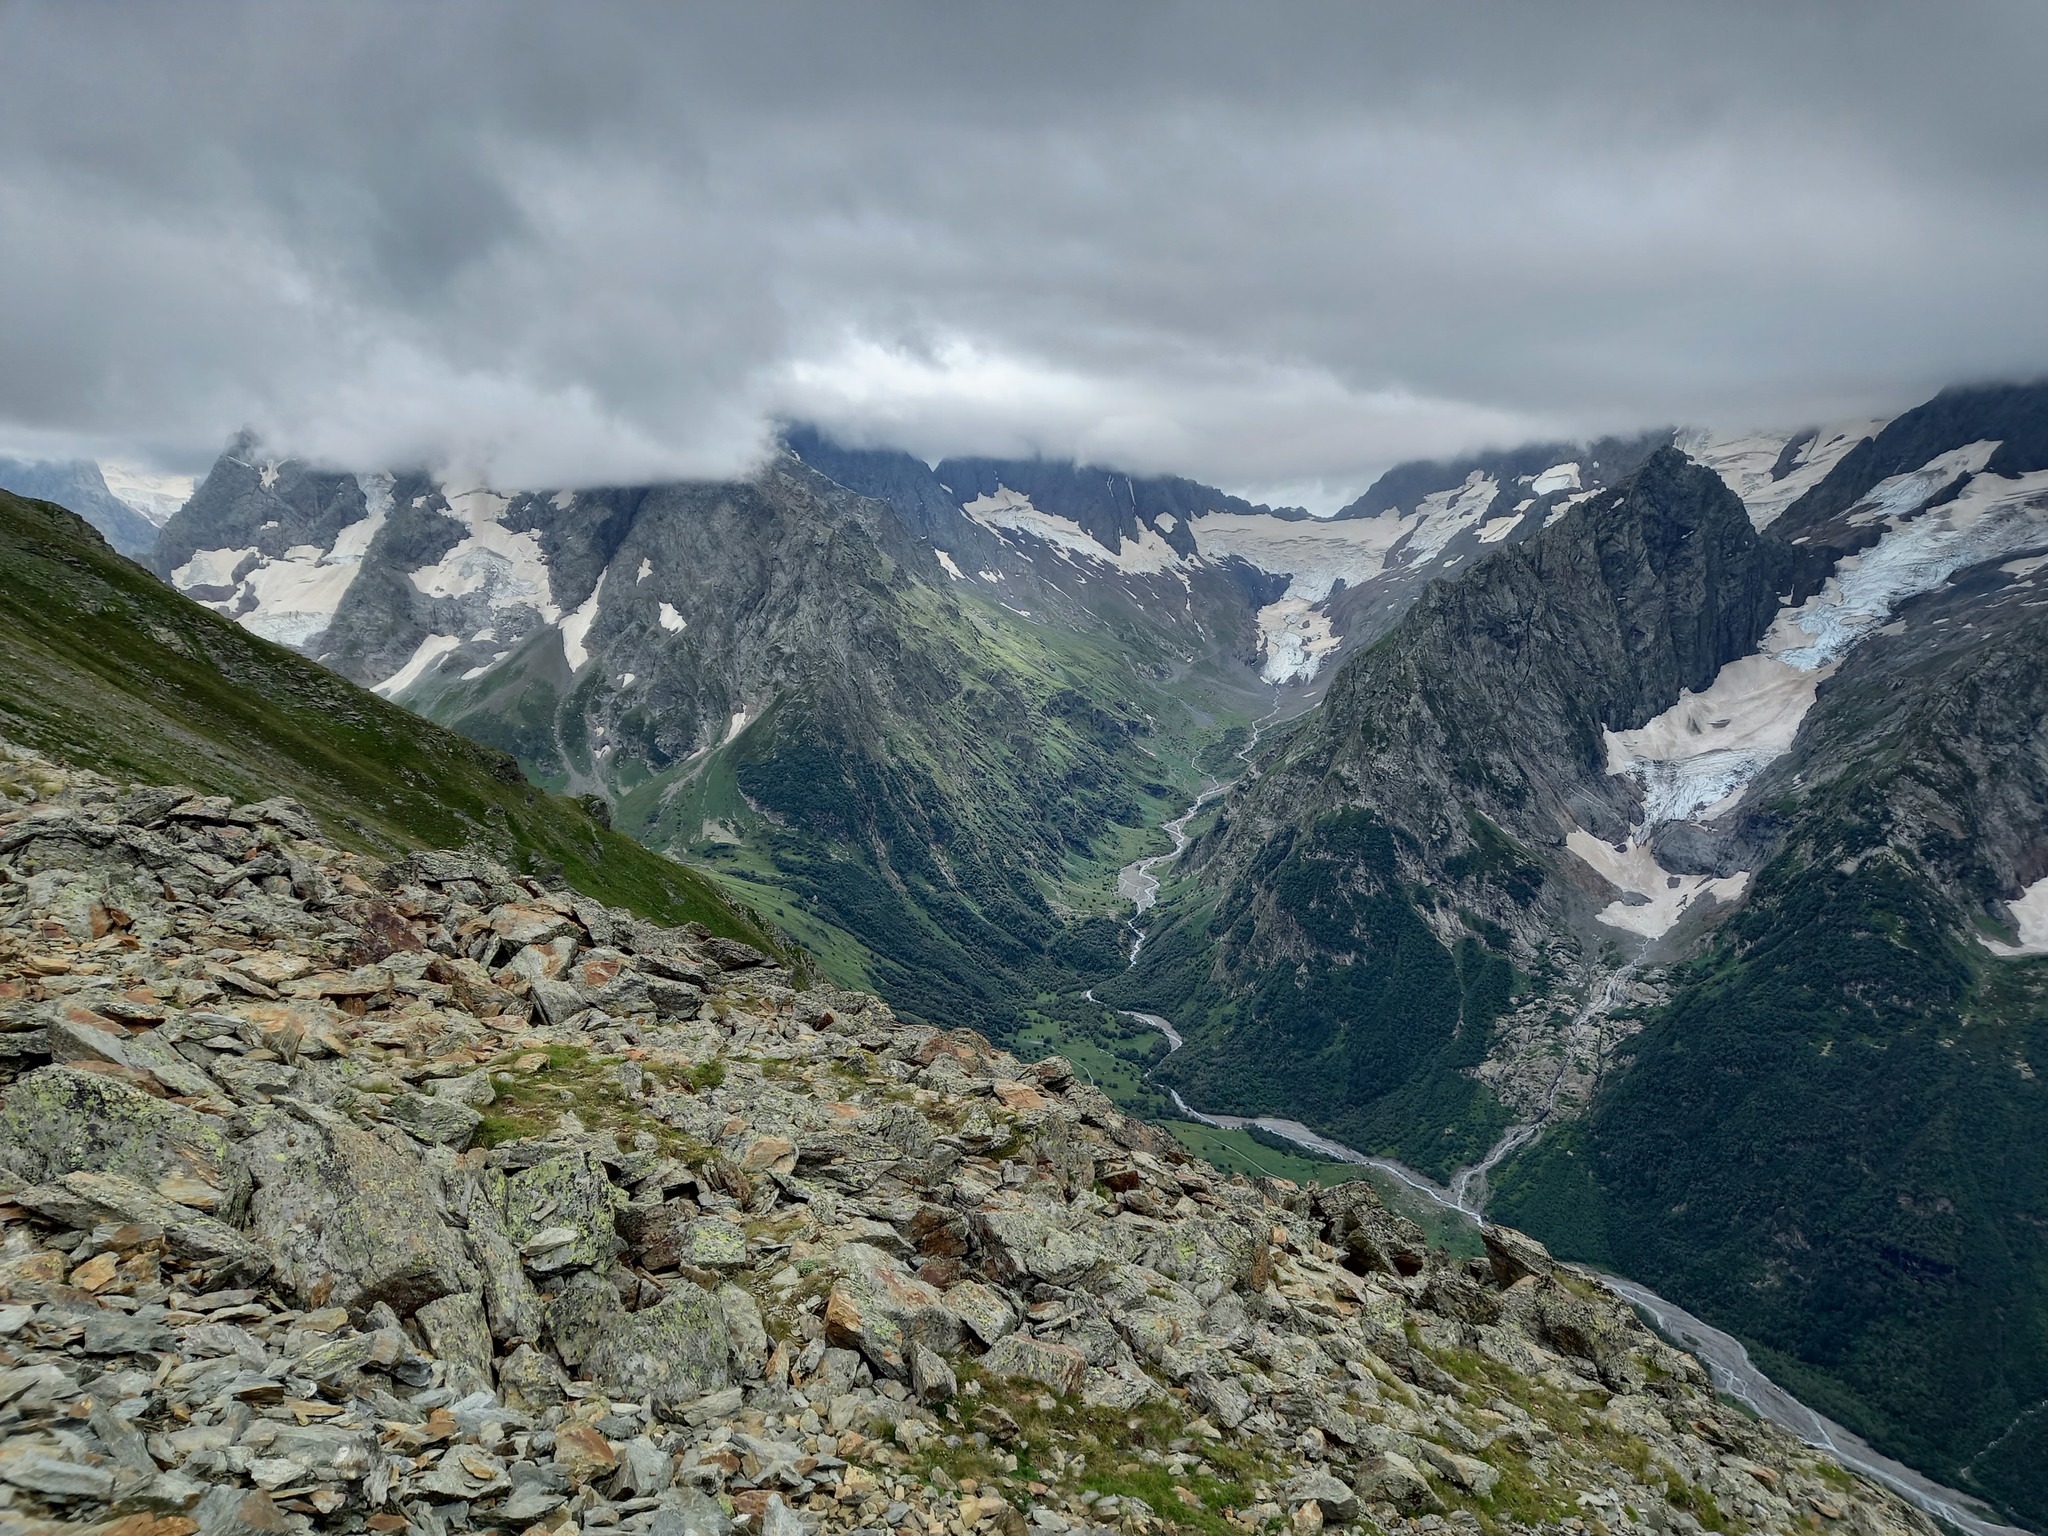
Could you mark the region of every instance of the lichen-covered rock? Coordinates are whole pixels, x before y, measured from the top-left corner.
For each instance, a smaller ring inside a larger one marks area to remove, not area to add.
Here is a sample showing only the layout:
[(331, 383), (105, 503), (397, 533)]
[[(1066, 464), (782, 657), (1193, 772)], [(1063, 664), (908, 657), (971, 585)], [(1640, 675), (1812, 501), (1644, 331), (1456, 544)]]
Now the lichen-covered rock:
[(484, 1170), (472, 1192), (467, 1213), (467, 1238), (469, 1251), (479, 1273), (482, 1295), (493, 1336), (501, 1344), (539, 1339), (546, 1323), (542, 1301), (504, 1224), (503, 1208), (506, 1180), (498, 1170)]
[(1087, 1370), (1087, 1360), (1078, 1350), (1066, 1345), (1045, 1342), (1014, 1332), (999, 1342), (980, 1359), (981, 1368), (991, 1375), (1021, 1378), (1040, 1383), (1063, 1396), (1080, 1392)]
[(725, 1315), (734, 1374), (742, 1379), (760, 1376), (769, 1343), (760, 1307), (753, 1296), (737, 1284), (725, 1282), (714, 1292)]
[(1088, 1278), (1104, 1265), (1108, 1258), (1096, 1244), (1061, 1225), (1047, 1211), (1019, 1207), (984, 1210), (975, 1214), (972, 1227), (992, 1275), (1002, 1280), (1035, 1279), (1056, 1285), (1072, 1285)]
[(492, 1337), (482, 1302), (474, 1294), (458, 1293), (439, 1298), (419, 1308), (414, 1317), (434, 1355), (446, 1362), (468, 1366), (479, 1375), (481, 1387), (488, 1390), (494, 1353)]
[[(622, 1193), (612, 1184), (602, 1163), (588, 1152), (576, 1151), (554, 1156), (508, 1179), (504, 1211), (506, 1232), (526, 1257), (528, 1268), (540, 1274), (608, 1264), (622, 1247), (616, 1231), (616, 1214), (625, 1204)], [(536, 1239), (566, 1230), (568, 1238), (537, 1245)]]
[(250, 1199), (250, 1233), (273, 1256), (278, 1276), (306, 1306), (338, 1305), (356, 1311), (383, 1301), (404, 1317), (428, 1302), (480, 1283), (459, 1235), (443, 1217), (436, 1179), (418, 1157), (332, 1115), (307, 1108), (298, 1113), (266, 1111), (261, 1128), (246, 1145), (256, 1188)]
[(467, 1146), (476, 1134), (482, 1118), (477, 1110), (455, 1100), (418, 1094), (403, 1094), (395, 1097), (389, 1107), (392, 1120), (418, 1140), (431, 1145), (442, 1145), (460, 1149)]
[(1304, 1470), (1289, 1480), (1282, 1490), (1283, 1501), (1292, 1506), (1313, 1502), (1318, 1505), (1325, 1521), (1348, 1522), (1356, 1514), (1359, 1496), (1348, 1486), (1322, 1469), (1311, 1468)]
[(1142, 1251), (1142, 1262), (1155, 1271), (1185, 1285), (1204, 1301), (1213, 1300), (1223, 1292), (1249, 1285), (1264, 1258), (1267, 1245), (1265, 1235), (1229, 1218), (1191, 1218), (1176, 1222)]
[(918, 1399), (927, 1403), (940, 1402), (953, 1396), (958, 1390), (956, 1374), (943, 1356), (921, 1344), (912, 1342), (909, 1357), (911, 1386)]
[(113, 1077), (56, 1064), (29, 1073), (8, 1087), (0, 1111), (0, 1166), (30, 1182), (45, 1183), (80, 1169), (121, 1175), (152, 1189), (168, 1184), (179, 1200), (232, 1222), (240, 1217), (251, 1187), (242, 1155), (218, 1120), (182, 1105), (155, 1098)]
[(616, 1395), (647, 1401), (665, 1409), (677, 1408), (730, 1383), (730, 1341), (723, 1307), (713, 1295), (692, 1284), (683, 1284), (655, 1306), (617, 1319), (600, 1334), (585, 1357), (584, 1368), (591, 1378)]
[(960, 1280), (945, 1290), (944, 1303), (984, 1345), (992, 1345), (1017, 1327), (1017, 1314), (1001, 1292), (977, 1280)]
[(624, 1304), (612, 1282), (594, 1271), (580, 1269), (555, 1282), (556, 1288), (545, 1304), (547, 1339), (567, 1367), (581, 1370), (601, 1336), (625, 1314)]
[(1371, 1456), (1362, 1466), (1354, 1485), (1358, 1498), (1368, 1503), (1386, 1503), (1401, 1511), (1410, 1512), (1430, 1507), (1436, 1503), (1426, 1477), (1414, 1463), (1399, 1453), (1388, 1451)]
[(271, 1256), (227, 1224), (168, 1199), (120, 1175), (93, 1171), (71, 1172), (51, 1185), (18, 1187), (12, 1197), (20, 1206), (86, 1231), (105, 1221), (159, 1229), (169, 1250), (220, 1280), (251, 1283), (270, 1273)]
[(898, 1260), (864, 1243), (849, 1243), (835, 1255), (838, 1277), (831, 1289), (825, 1311), (825, 1336), (831, 1343), (860, 1352), (877, 1374), (901, 1381), (909, 1380), (909, 1347), (915, 1342), (943, 1352), (958, 1347), (961, 1331), (960, 1317), (947, 1306), (944, 1294), (918, 1278)]
[(618, 1215), (618, 1231), (639, 1262), (650, 1270), (661, 1271), (685, 1267), (716, 1271), (731, 1271), (745, 1267), (749, 1261), (745, 1230), (733, 1222), (705, 1214), (694, 1202), (676, 1200), (649, 1207), (628, 1207)]
[(531, 1345), (523, 1342), (512, 1348), (498, 1363), (498, 1389), (506, 1404), (518, 1411), (537, 1415), (565, 1400), (569, 1379), (560, 1364)]

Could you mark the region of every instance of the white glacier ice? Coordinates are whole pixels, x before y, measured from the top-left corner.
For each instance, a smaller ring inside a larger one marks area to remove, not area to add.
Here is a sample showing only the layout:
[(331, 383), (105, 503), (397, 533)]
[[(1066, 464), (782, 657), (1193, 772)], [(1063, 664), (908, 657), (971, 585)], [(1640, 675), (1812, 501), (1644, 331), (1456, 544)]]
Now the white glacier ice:
[[(1891, 632), (1892, 615), (1906, 599), (1936, 589), (1958, 571), (2048, 544), (2048, 471), (2009, 478), (1981, 473), (1997, 445), (1980, 441), (1881, 482), (1851, 513), (1849, 521), (1883, 527), (1881, 539), (1859, 555), (1843, 558), (1821, 590), (1795, 609), (1781, 610), (1757, 652), (1725, 665), (1704, 692), (1685, 694), (1670, 708), (1635, 730), (1606, 733), (1607, 770), (1636, 780), (1644, 794), (1642, 817), (1626, 850), (1605, 859), (1650, 859), (1647, 843), (1659, 825), (1678, 820), (1712, 820), (1732, 809), (1759, 774), (1789, 749), (1822, 684), (1854, 646), (1875, 631)], [(1679, 910), (1660, 905), (1651, 906), (1604, 910), (1600, 920), (1641, 934), (1664, 916), (1675, 922)], [(1926, 501), (1965, 472), (1975, 475), (1951, 501), (1923, 511)], [(1600, 867), (1575, 841), (1573, 851)]]
[(1785, 448), (1796, 434), (1784, 432), (1723, 433), (1703, 429), (1679, 433), (1675, 445), (1697, 462), (1715, 470), (1744, 503), (1756, 528), (1766, 528), (1793, 502), (1822, 479), (1857, 444), (1880, 431), (1887, 423), (1882, 418), (1845, 421), (1821, 428), (1797, 452), (1789, 472), (1780, 480), (1770, 478)]

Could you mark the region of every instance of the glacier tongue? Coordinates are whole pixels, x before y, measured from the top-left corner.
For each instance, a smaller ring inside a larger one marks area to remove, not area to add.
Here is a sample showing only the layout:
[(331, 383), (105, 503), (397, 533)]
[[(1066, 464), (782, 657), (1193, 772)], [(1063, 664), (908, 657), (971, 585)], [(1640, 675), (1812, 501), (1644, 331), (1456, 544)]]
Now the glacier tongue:
[(1682, 694), (1679, 702), (1637, 730), (1605, 733), (1608, 773), (1632, 775), (1645, 791), (1643, 830), (1647, 832), (1666, 822), (1707, 818), (1732, 806), (1739, 793), (1771, 762), (1788, 750), (1821, 682), (1834, 671), (1833, 665), (1804, 670), (1766, 652), (1727, 663), (1704, 692)]
[[(1860, 555), (1844, 557), (1821, 590), (1797, 608), (1781, 610), (1757, 652), (1726, 664), (1702, 693), (1685, 692), (1675, 704), (1637, 729), (1605, 732), (1608, 773), (1632, 777), (1644, 793), (1642, 817), (1625, 848), (1615, 850), (1580, 831), (1567, 844), (1582, 860), (1641, 901), (1607, 907), (1601, 922), (1651, 937), (1668, 930), (1693, 897), (1691, 876), (1659, 890), (1648, 845), (1657, 828), (1672, 821), (1711, 820), (1732, 810), (1759, 775), (1791, 747), (1821, 685), (1859, 641), (1888, 625), (1901, 602), (1939, 587), (1958, 571), (2048, 544), (2048, 470), (2007, 479), (1981, 473), (1998, 444), (1979, 441), (1880, 483), (1850, 515), (1851, 524), (1883, 525), (1883, 537)], [(2043, 891), (2038, 952), (2023, 921), (2021, 949), (1995, 948), (2000, 953), (2048, 953), (2048, 891)], [(1952, 500), (1931, 509), (1925, 503), (1963, 474), (1971, 477)]]

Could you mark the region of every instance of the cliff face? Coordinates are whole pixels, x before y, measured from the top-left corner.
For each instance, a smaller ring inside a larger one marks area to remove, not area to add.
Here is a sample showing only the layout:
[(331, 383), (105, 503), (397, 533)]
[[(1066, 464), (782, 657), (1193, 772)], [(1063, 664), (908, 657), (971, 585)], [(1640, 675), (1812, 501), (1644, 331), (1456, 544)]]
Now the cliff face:
[(1026, 1065), (970, 1033), (902, 1023), (872, 996), (807, 989), (746, 945), (647, 923), (469, 855), (421, 853), (387, 865), (322, 846), (302, 809), (112, 783), (9, 748), (0, 781), (0, 1105), (0, 1324), (7, 1332), (0, 1479), (9, 1529), (189, 1532), (607, 1528), (635, 1532), (995, 1531), (1425, 1529), (1519, 1531), (1597, 1516), (1607, 1530), (1933, 1532), (1899, 1501), (1715, 1400), (1697, 1363), (1653, 1337), (1617, 1299), (1512, 1231), (1493, 1231), (1485, 1260), (1452, 1262), (1357, 1184), (1322, 1191), (1226, 1179), (1115, 1109), (1057, 1057)]
[[(1469, 821), (1474, 812), (1538, 851), (1559, 849), (1575, 824), (1618, 840), (1636, 817), (1635, 795), (1607, 774), (1603, 732), (1637, 727), (1675, 702), (1683, 690), (1703, 691), (1724, 664), (1755, 649), (1789, 589), (1813, 582), (1810, 559), (1753, 527), (1741, 503), (1716, 475), (1665, 448), (1621, 487), (1569, 511), (1526, 544), (1495, 552), (1457, 580), (1434, 583), (1388, 636), (1342, 669), (1318, 715), (1224, 803), (1224, 824), (1194, 851), (1190, 869), (1223, 878), (1251, 861), (1275, 828), (1308, 826), (1333, 806), (1357, 807), (1400, 829), (1406, 868), (1458, 889), (1447, 863), (1476, 848)], [(1487, 902), (1503, 919), (1514, 916), (1495, 897)]]
[(1626, 844), (1641, 815), (1641, 789), (1608, 773), (1607, 735), (1641, 726), (1757, 646), (1788, 592), (1813, 583), (1811, 556), (1755, 529), (1742, 503), (1714, 473), (1664, 448), (1622, 485), (1574, 507), (1523, 545), (1494, 552), (1457, 581), (1433, 584), (1389, 635), (1344, 666), (1320, 709), (1260, 761), (1187, 856), (1187, 876), (1127, 992), (1175, 1017), (1190, 1042), (1168, 1068), (1193, 1101), (1215, 1111), (1305, 1115), (1358, 1145), (1390, 1150), (1438, 1173), (1477, 1158), (1517, 1110), (1474, 1077), (1507, 1015), (1565, 1008), (1602, 942), (1594, 920), (1616, 892), (1567, 845), (1574, 836)]

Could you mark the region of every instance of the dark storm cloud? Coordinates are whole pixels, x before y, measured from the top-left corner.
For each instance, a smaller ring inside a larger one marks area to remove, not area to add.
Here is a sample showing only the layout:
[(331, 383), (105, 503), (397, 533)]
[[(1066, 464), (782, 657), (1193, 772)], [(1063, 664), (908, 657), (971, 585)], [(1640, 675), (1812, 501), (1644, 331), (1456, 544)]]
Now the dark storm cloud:
[(1393, 458), (1528, 434), (1687, 420), (1740, 426), (1899, 406), (1949, 379), (2043, 370), (2048, 330), (2038, 279), (2048, 252), (2048, 12), (2030, 4), (1189, 6), (1133, 0), (1122, 5), (758, 4), (743, 6), (16, 4), (0, 12), (0, 437), (14, 445), (201, 457), (245, 421), (282, 446), (357, 466), (418, 460), (538, 485), (737, 469), (785, 414), (925, 452), (1047, 450), (1327, 500)]

